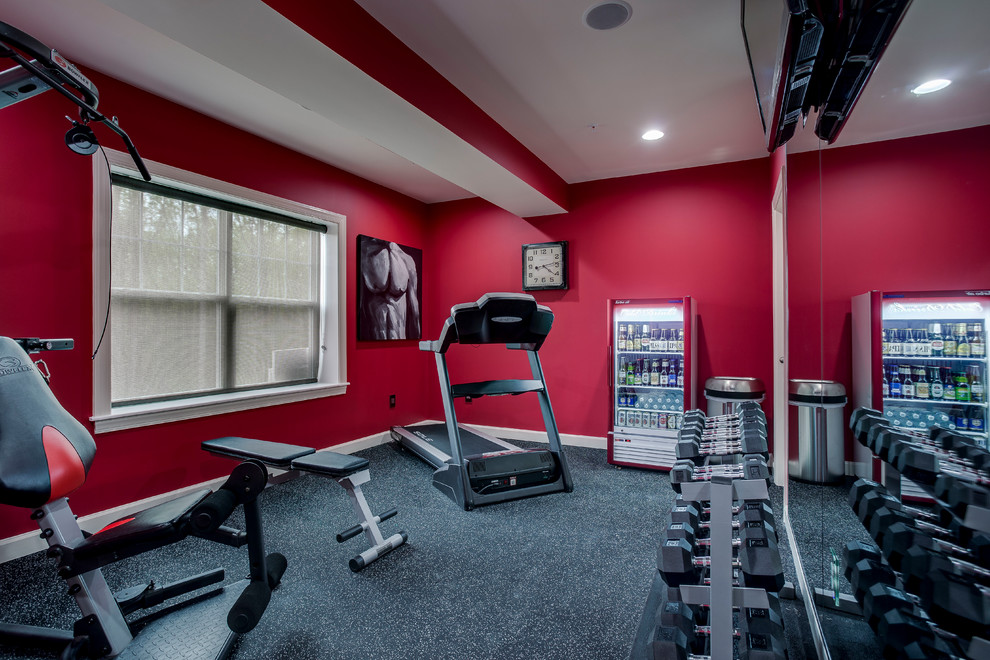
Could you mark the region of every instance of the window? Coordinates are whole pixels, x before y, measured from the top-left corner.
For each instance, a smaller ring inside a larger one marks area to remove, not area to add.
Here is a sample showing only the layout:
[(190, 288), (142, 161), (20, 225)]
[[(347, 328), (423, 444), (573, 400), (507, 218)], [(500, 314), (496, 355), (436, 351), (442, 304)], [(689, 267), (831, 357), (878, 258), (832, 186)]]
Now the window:
[[(128, 156), (109, 151), (112, 173), (108, 179), (105, 163), (94, 164), (94, 284), (94, 338), (104, 337), (96, 359), (93, 418), (98, 432), (225, 412), (343, 392), (343, 323), (338, 312), (344, 271), (341, 244), (343, 217), (149, 162), (154, 181), (148, 184), (126, 168)], [(103, 330), (109, 290), (110, 317)]]

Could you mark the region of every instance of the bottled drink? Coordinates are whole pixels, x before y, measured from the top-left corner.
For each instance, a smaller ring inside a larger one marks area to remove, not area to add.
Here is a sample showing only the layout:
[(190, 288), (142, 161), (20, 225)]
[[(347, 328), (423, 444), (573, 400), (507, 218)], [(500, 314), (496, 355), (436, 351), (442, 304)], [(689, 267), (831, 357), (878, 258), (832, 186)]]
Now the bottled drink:
[(940, 376), (940, 369), (937, 367), (932, 367), (931, 374), (930, 392), (932, 400), (941, 400), (943, 397), (943, 383)]
[(676, 351), (683, 354), (684, 348), (684, 330), (679, 328), (678, 332), (677, 347)]
[(911, 369), (909, 365), (901, 365), (900, 369), (901, 369), (902, 378), (901, 389), (903, 398), (907, 399), (911, 399), (915, 397), (915, 389), (911, 374)]
[(930, 385), (926, 377), (924, 367), (915, 367), (915, 383), (914, 385), (916, 398), (926, 400), (930, 398)]
[(985, 423), (984, 410), (980, 407), (974, 407), (970, 414), (969, 423), (969, 429), (972, 431), (981, 433), (985, 431), (986, 426)]
[(667, 330), (663, 328), (659, 329), (658, 350), (661, 352), (667, 352), (668, 350)]
[(966, 412), (966, 408), (962, 407), (954, 410), (956, 426), (958, 430), (969, 430), (969, 418)]
[(650, 333), (648, 324), (643, 324), (642, 329), (642, 351), (650, 351)]
[(943, 399), (947, 401), (956, 401), (955, 382), (950, 368), (946, 367), (943, 379), (944, 390), (943, 391)]
[(960, 402), (969, 402), (971, 398), (969, 379), (965, 372), (958, 372), (955, 376), (955, 388), (956, 400)]
[(622, 351), (626, 351), (626, 342), (627, 338), (626, 331), (626, 324), (619, 324), (618, 331), (617, 350)]
[[(651, 385), (659, 386), (663, 386), (666, 384), (667, 374), (667, 367), (668, 365), (667, 360), (663, 360), (662, 369), (656, 372), (656, 377), (654, 382), (653, 374), (651, 374)], [(654, 369), (657, 369), (657, 361), (654, 361)]]
[(653, 360), (651, 369), (650, 374), (650, 385), (655, 386), (659, 385), (660, 379), (660, 375), (659, 368), (657, 360)]
[(617, 370), (617, 384), (621, 386), (625, 384), (626, 380), (626, 362), (625, 358), (620, 358), (619, 367)]
[(986, 355), (986, 345), (983, 331), (982, 324), (978, 323), (974, 324), (973, 335), (970, 345), (972, 358), (984, 358)]
[(929, 337), (927, 329), (918, 329), (918, 335), (916, 339), (916, 353), (918, 356), (927, 357), (931, 356), (932, 350), (931, 341)]
[(887, 376), (886, 370), (883, 370), (882, 387), (882, 397), (886, 399), (890, 397), (890, 391), (889, 382)]
[(957, 357), (966, 358), (971, 357), (971, 349), (966, 324), (963, 323), (958, 325), (957, 336), (957, 340), (956, 353)]
[(979, 371), (979, 367), (972, 367), (969, 380), (970, 395), (971, 401), (978, 403), (983, 403), (985, 392), (983, 383), (981, 381)]
[(890, 354), (890, 344), (889, 333), (887, 328), (882, 328), (882, 355), (886, 356)]
[(684, 388), (684, 364), (682, 359), (678, 369), (676, 386), (680, 388)]
[(912, 329), (909, 328), (904, 330), (905, 334), (902, 346), (902, 352), (904, 356), (912, 356), (916, 355), (915, 341)]
[(953, 324), (949, 323), (946, 326), (946, 334), (944, 338), (943, 357), (956, 357), (956, 350), (957, 340), (954, 334)]
[(890, 398), (902, 398), (902, 394), (901, 383), (897, 367), (891, 368), (890, 389)]
[(938, 323), (934, 323), (932, 327), (931, 342), (931, 353), (932, 357), (942, 357), (944, 348), (944, 339), (941, 333), (941, 325)]
[(903, 346), (901, 339), (900, 331), (896, 329), (890, 329), (890, 337), (889, 354), (892, 356), (899, 356), (903, 354)]
[(658, 336), (659, 332), (656, 328), (651, 328), (650, 333), (650, 351), (654, 352), (659, 351), (659, 340)]
[(634, 366), (633, 361), (630, 360), (627, 364), (626, 379), (626, 386), (632, 386), (635, 384), (634, 379)]
[[(677, 378), (676, 367), (675, 365), (676, 361), (671, 361), (671, 368), (668, 375), (667, 387), (676, 387), (677, 382)], [(680, 362), (683, 363), (683, 361)]]
[(634, 371), (634, 385), (638, 386), (642, 385), (642, 361), (637, 359)]

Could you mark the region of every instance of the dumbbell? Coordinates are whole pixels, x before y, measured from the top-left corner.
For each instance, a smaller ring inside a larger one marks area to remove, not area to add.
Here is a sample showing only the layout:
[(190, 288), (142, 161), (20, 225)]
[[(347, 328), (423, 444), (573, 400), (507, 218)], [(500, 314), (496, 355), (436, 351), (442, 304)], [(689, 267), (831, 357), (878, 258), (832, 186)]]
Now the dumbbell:
[[(738, 628), (733, 628), (733, 636), (740, 640), (746, 640), (748, 635), (763, 635), (773, 639), (772, 648), (786, 648), (784, 629), (778, 599), (772, 594), (767, 595), (772, 605), (768, 608), (746, 608), (738, 609)], [(694, 645), (699, 637), (711, 636), (711, 626), (696, 621), (697, 616), (694, 609), (680, 601), (668, 601), (661, 612), (661, 626), (680, 632), (686, 642), (685, 647)], [(674, 639), (682, 639), (676, 634)]]
[[(783, 587), (784, 576), (776, 541), (767, 534), (753, 538), (748, 538), (739, 544), (733, 562), (733, 566), (739, 568), (747, 586), (778, 592)], [(698, 583), (702, 576), (702, 571), (710, 566), (712, 559), (708, 556), (695, 556), (693, 546), (684, 539), (672, 538), (662, 542), (658, 548), (657, 559), (658, 568), (668, 586), (678, 587), (682, 584)]]
[(939, 473), (946, 473), (972, 482), (982, 486), (990, 486), (990, 477), (982, 470), (977, 470), (949, 461), (941, 460), (939, 456), (934, 453), (904, 442), (898, 442), (890, 449), (888, 462), (904, 476), (921, 485), (933, 486)]
[[(783, 660), (787, 659), (786, 648), (782, 638), (763, 634), (747, 632), (739, 637), (737, 651), (739, 660)], [(711, 656), (693, 653), (690, 647), (690, 642), (681, 630), (676, 630), (674, 640), (659, 640), (654, 642), (652, 648), (654, 660), (713, 660)]]
[(683, 434), (679, 433), (678, 441), (675, 447), (675, 454), (677, 459), (694, 459), (710, 455), (741, 454), (758, 454), (766, 456), (768, 451), (768, 443), (765, 435), (753, 433), (743, 433), (738, 439), (721, 441), (707, 442), (702, 440), (695, 434)]
[(748, 454), (743, 456), (743, 462), (739, 464), (704, 466), (697, 466), (690, 460), (678, 460), (671, 469), (670, 474), (672, 486), (677, 492), (681, 491), (681, 484), (697, 481), (710, 481), (713, 476), (724, 476), (732, 478), (751, 479), (770, 479), (770, 474), (765, 458), (756, 454)]
[(843, 552), (843, 572), (852, 587), (856, 600), (862, 603), (866, 593), (873, 585), (880, 584), (895, 586), (897, 582), (897, 576), (891, 568), (883, 562), (881, 552), (875, 547), (860, 541), (855, 541), (847, 544)]
[(682, 427), (697, 430), (705, 434), (714, 434), (739, 432), (742, 428), (762, 431), (766, 431), (766, 422), (762, 414), (753, 413), (731, 418), (714, 417), (710, 418), (702, 418), (695, 416), (682, 420)]
[(871, 525), (871, 520), (879, 509), (883, 507), (901, 511), (923, 522), (935, 526), (932, 531), (952, 539), (956, 539), (963, 545), (970, 543), (976, 530), (964, 524), (963, 519), (937, 499), (931, 511), (904, 505), (900, 500), (893, 496), (880, 484), (860, 478), (850, 488), (849, 503), (868, 530)]
[[(772, 509), (766, 500), (743, 500), (739, 505), (734, 504), (732, 508), (733, 519), (732, 524), (734, 529), (751, 523), (755, 523), (776, 528)], [(699, 502), (688, 503), (678, 497), (670, 512), (670, 519), (672, 523), (683, 523), (689, 525), (695, 530), (705, 530), (710, 529), (710, 508), (701, 507)]]
[(950, 510), (964, 521), (971, 507), (977, 509), (990, 509), (990, 489), (968, 481), (960, 479), (950, 474), (940, 474), (936, 479), (934, 487), (935, 496), (941, 501), (947, 504)]
[[(871, 522), (870, 535), (877, 531), (875, 538), (880, 546), (885, 557), (893, 569), (900, 570), (903, 557), (911, 545), (918, 545), (927, 549), (955, 556), (979, 565), (990, 565), (990, 538), (981, 534), (975, 534), (968, 540), (967, 547), (959, 545), (948, 530), (915, 520), (903, 512), (882, 507), (877, 512)], [(937, 533), (942, 536), (932, 536)]]
[(935, 455), (941, 462), (951, 464), (953, 468), (985, 474), (990, 461), (990, 455), (980, 446), (952, 441), (958, 436), (942, 435), (940, 442), (887, 428), (875, 427), (869, 434), (873, 442), (868, 446), (877, 456), (893, 465), (896, 460), (896, 454), (907, 447)]
[(701, 409), (695, 409), (689, 410), (684, 413), (684, 421), (691, 421), (697, 420), (703, 423), (709, 420), (721, 420), (730, 421), (756, 417), (766, 418), (760, 405), (756, 402), (747, 401), (736, 404), (736, 412), (720, 415), (707, 416)]
[(884, 657), (892, 657), (923, 660), (936, 660), (967, 657), (954, 639), (946, 636), (929, 620), (917, 614), (908, 604), (883, 611), (877, 618), (876, 631), (879, 638), (884, 647)]
[[(732, 529), (740, 533), (732, 538), (733, 547), (737, 547), (746, 539), (764, 536), (772, 536), (774, 540), (778, 540), (777, 534), (772, 524), (762, 521), (751, 521), (741, 523), (737, 520), (732, 520)], [(707, 526), (697, 530), (687, 522), (671, 522), (666, 529), (665, 539), (679, 538), (687, 540), (692, 546), (700, 548), (707, 548), (711, 546), (711, 536), (698, 536), (697, 531), (708, 530)]]

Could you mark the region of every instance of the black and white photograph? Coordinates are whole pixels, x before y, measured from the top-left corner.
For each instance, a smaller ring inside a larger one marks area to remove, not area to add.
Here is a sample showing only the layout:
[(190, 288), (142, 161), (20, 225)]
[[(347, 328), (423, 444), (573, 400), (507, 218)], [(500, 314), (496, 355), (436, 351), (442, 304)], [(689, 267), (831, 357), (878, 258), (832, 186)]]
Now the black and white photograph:
[(422, 290), (421, 286), (422, 250), (365, 235), (358, 235), (358, 267), (359, 271), (358, 304), (358, 341), (421, 339), (421, 327)]

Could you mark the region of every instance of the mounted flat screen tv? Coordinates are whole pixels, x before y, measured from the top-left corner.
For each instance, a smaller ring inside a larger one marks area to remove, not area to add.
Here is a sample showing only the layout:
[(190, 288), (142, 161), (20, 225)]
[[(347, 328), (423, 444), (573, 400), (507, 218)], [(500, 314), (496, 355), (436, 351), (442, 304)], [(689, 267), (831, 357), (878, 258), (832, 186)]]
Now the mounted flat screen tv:
[(768, 151), (772, 152), (792, 138), (799, 123), (804, 121), (812, 107), (818, 110), (815, 133), (830, 144), (835, 141), (850, 115), (855, 104), (901, 20), (911, 0), (741, 0), (741, 25)]

